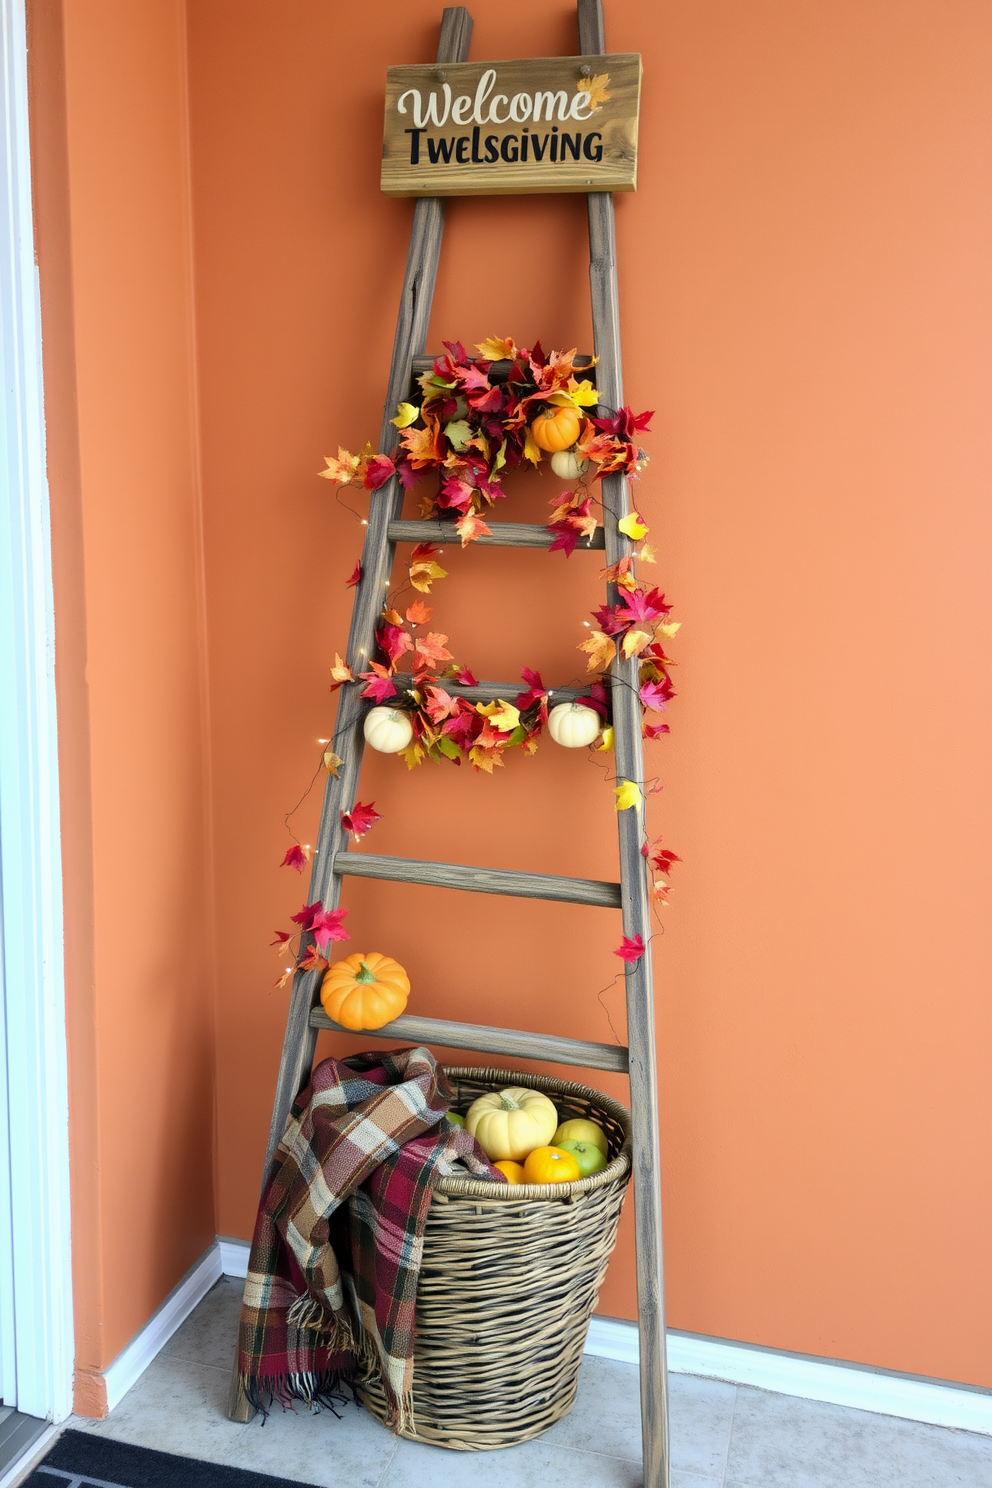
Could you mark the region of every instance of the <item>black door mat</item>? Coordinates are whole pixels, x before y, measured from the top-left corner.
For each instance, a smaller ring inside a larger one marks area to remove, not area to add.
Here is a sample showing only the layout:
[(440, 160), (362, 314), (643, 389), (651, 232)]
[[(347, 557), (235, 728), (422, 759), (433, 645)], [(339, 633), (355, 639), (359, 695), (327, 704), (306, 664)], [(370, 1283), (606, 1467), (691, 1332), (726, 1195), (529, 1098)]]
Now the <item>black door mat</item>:
[(148, 1449), (68, 1429), (24, 1483), (24, 1488), (103, 1488), (315, 1488), (299, 1482)]

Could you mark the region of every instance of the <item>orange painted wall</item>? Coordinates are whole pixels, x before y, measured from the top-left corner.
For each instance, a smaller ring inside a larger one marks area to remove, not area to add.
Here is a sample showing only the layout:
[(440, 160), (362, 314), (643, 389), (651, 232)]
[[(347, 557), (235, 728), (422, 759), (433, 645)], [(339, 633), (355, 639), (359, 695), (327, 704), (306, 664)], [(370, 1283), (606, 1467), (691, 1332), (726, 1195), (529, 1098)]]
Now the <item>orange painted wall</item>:
[[(634, 403), (659, 409), (643, 500), (683, 627), (674, 738), (652, 756), (666, 786), (652, 820), (685, 859), (658, 959), (670, 1320), (681, 1328), (989, 1385), (988, 963), (980, 915), (989, 890), (988, 423), (990, 11), (978, 0), (612, 4), (608, 44), (645, 54), (640, 191), (617, 203), (627, 382)], [(333, 714), (326, 667), (344, 640), (360, 527), (315, 475), (324, 453), (376, 434), (411, 209), (377, 192), (383, 74), (387, 63), (432, 57), (440, 8), (382, 2), (375, 16), (306, 1), (200, 0), (190, 8), (190, 78), (220, 930), (224, 946), (218, 1079), (220, 1227), (248, 1235), (285, 1011), (266, 944), (301, 900), (303, 885), (277, 866), (287, 841), (281, 819), (308, 783)], [(609, 1038), (595, 993), (613, 977), (614, 915), (349, 882), (351, 944), (387, 946), (411, 967), (416, 1010)], [(383, 811), (370, 850), (609, 876), (614, 866), (612, 801), (594, 766), (549, 747), (491, 780), (372, 759), (361, 795)], [(451, 203), (431, 341), (493, 332), (589, 346), (583, 204), (578, 198)], [(452, 557), (434, 617), (478, 675), (511, 676), (526, 662), (560, 683), (575, 675), (582, 618), (599, 598), (595, 559), (476, 552)], [(575, 47), (570, 4), (477, 6), (473, 56), (542, 55)], [(635, 1313), (629, 1225), (602, 1300), (605, 1312)], [(513, 494), (517, 514), (543, 510), (548, 479)], [(311, 841), (315, 796), (298, 817)]]
[[(645, 54), (640, 191), (617, 204), (629, 400), (658, 409), (652, 465), (639, 493), (683, 627), (673, 738), (651, 755), (665, 784), (652, 823), (685, 858), (657, 954), (670, 1322), (676, 1327), (989, 1386), (988, 955), (981, 914), (989, 895), (988, 412), (990, 13), (981, 0), (609, 2), (608, 44)], [(207, 1229), (249, 1235), (285, 1011), (267, 942), (299, 904), (305, 885), (277, 865), (287, 842), (281, 818), (305, 790), (334, 717), (326, 667), (344, 641), (361, 528), (316, 475), (324, 452), (376, 435), (411, 210), (376, 189), (383, 68), (433, 56), (439, 9), (381, 0), (375, 20), (312, 0), (198, 0), (187, 7), (194, 277), (187, 262), (181, 5), (67, 0), (68, 189), (72, 236), (60, 314), (76, 341), (47, 347), (78, 400), (79, 497), (55, 496), (60, 605), (78, 604), (92, 675), (59, 680), (91, 760), (89, 796), (75, 753), (66, 767), (77, 854), (93, 870), (94, 979), (72, 990), (78, 1276), (85, 1278), (89, 1359), (107, 1361), (194, 1255)], [(614, 915), (349, 883), (352, 947), (379, 943), (411, 967), (416, 1010), (608, 1038), (596, 992), (613, 978)], [(548, 747), (490, 780), (371, 759), (362, 791), (385, 815), (367, 844), (374, 850), (610, 877), (616, 863), (610, 795), (592, 765)], [(500, 333), (589, 346), (584, 208), (579, 198), (452, 202), (431, 338)], [(559, 684), (576, 675), (582, 618), (599, 599), (596, 559), (453, 552), (434, 618), (478, 675), (511, 675), (528, 663)], [(568, 0), (478, 8), (474, 57), (570, 51), (576, 33)], [(215, 881), (203, 876), (199, 597), (189, 324), (194, 281)], [(180, 1158), (203, 1128), (212, 1069), (207, 933), (219, 944), (215, 1217), (201, 1172), (182, 1234)], [(139, 1089), (151, 1104), (155, 1154), (126, 1248), (116, 1229)], [(602, 1301), (605, 1313), (635, 1313), (629, 1214)], [(121, 844), (137, 809), (154, 814), (159, 852), (140, 877)], [(506, 515), (538, 517), (551, 477), (514, 485)], [(311, 793), (297, 819), (311, 841), (318, 805)], [(122, 1047), (157, 1061), (123, 1068)]]
[(209, 887), (206, 866), (202, 582), (197, 473), (183, 5), (176, 0), (67, 0), (64, 8), (39, 0), (31, 14), (35, 173), (56, 579), (58, 671), (64, 826), (78, 1410), (101, 1415), (106, 1407), (102, 1372), (213, 1238), (213, 1006), (207, 963)]

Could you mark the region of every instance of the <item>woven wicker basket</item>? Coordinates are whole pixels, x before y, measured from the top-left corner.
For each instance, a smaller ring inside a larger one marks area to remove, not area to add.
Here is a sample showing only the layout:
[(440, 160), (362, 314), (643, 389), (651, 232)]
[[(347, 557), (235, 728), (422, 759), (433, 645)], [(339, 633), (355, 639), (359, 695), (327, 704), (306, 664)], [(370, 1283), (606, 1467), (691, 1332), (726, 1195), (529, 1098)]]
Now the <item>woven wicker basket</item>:
[[(630, 1175), (630, 1127), (627, 1109), (613, 1099), (580, 1084), (508, 1070), (450, 1067), (445, 1070), (455, 1090), (454, 1110), (464, 1113), (478, 1095), (517, 1084), (542, 1091), (554, 1101), (562, 1120), (580, 1116), (598, 1121), (608, 1136), (610, 1162), (602, 1173), (571, 1183), (514, 1186), (465, 1178), (440, 1179), (434, 1194), (426, 1226), (417, 1300), (412, 1426), (403, 1434), (414, 1440), (460, 1450), (488, 1450), (516, 1444), (539, 1435), (572, 1408), (588, 1326), (615, 1241), (620, 1211)], [(385, 1399), (373, 1380), (358, 1381), (358, 1394), (373, 1415), (386, 1421)]]

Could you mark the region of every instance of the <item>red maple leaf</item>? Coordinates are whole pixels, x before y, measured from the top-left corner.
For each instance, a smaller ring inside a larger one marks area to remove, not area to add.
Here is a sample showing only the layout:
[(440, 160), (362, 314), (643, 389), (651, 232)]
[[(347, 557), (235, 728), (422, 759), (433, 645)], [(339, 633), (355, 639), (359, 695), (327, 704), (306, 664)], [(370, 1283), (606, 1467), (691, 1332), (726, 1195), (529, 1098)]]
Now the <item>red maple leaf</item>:
[(318, 949), (325, 949), (330, 941), (349, 939), (350, 935), (343, 927), (341, 922), (349, 910), (343, 909), (337, 909), (330, 911), (321, 910), (314, 917), (311, 929)]
[(630, 407), (624, 406), (612, 417), (592, 419), (596, 427), (607, 433), (630, 438), (634, 433), (648, 431), (650, 426), (650, 421), (654, 414), (654, 410), (635, 415)]
[(280, 951), (288, 951), (289, 943), (292, 939), (291, 933), (279, 931), (274, 931), (276, 938), (270, 945)]
[(357, 562), (351, 575), (346, 582), (346, 587), (350, 587), (358, 585), (361, 580), (363, 572), (361, 561)]
[(457, 705), (454, 699), (440, 687), (430, 686), (425, 689), (425, 700), (423, 707), (432, 723), (437, 724), (454, 714), (457, 710)]
[(657, 711), (663, 711), (672, 693), (671, 684), (666, 676), (660, 681), (648, 681), (642, 684), (639, 691), (640, 701), (645, 708)]
[(453, 678), (462, 684), (472, 686), (477, 685), (477, 680), (471, 670), (465, 667), (455, 667), (453, 670)]
[(633, 937), (624, 936), (620, 946), (613, 953), (628, 964), (638, 961), (644, 955), (645, 947), (641, 936), (638, 934)]
[(382, 486), (395, 472), (395, 466), (393, 460), (387, 456), (378, 453), (369, 459), (365, 468), (363, 483), (364, 487), (369, 490), (375, 490)]
[(662, 736), (670, 733), (670, 728), (668, 724), (654, 725), (644, 723), (642, 730), (642, 736), (650, 740), (656, 740)]
[(297, 872), (302, 872), (310, 860), (310, 852), (298, 844), (288, 849), (280, 866), (286, 866), (294, 868)]
[(309, 905), (305, 904), (300, 912), (291, 916), (292, 921), (301, 926), (301, 930), (305, 933), (311, 930), (315, 916), (322, 911), (322, 902), (318, 900)]
[(371, 671), (359, 675), (368, 682), (362, 692), (360, 696), (372, 699), (378, 704), (382, 704), (389, 698), (397, 695), (397, 690), (389, 676)]
[(374, 810), (374, 803), (362, 804), (357, 801), (350, 812), (342, 812), (340, 817), (342, 829), (354, 835), (357, 841), (367, 833), (376, 822), (381, 819), (381, 814)]
[(390, 670), (394, 670), (397, 662), (404, 653), (413, 649), (414, 641), (406, 630), (385, 620), (377, 627), (376, 636), (377, 642), (390, 661)]
[(655, 870), (665, 873), (669, 872), (673, 863), (682, 861), (680, 857), (672, 851), (661, 848), (660, 844), (662, 839), (658, 838), (655, 842), (650, 844), (646, 842), (641, 846), (641, 852)]

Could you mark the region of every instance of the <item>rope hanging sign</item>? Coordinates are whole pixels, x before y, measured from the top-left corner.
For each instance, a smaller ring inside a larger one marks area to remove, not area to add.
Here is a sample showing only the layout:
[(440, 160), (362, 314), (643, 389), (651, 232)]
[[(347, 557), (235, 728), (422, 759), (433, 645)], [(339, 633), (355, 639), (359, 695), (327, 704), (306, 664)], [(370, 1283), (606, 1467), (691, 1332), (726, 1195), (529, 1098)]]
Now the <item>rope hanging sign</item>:
[(631, 191), (636, 188), (637, 140), (641, 61), (639, 54), (615, 54), (592, 57), (564, 57), (439, 65), (407, 65), (388, 69), (381, 188), (389, 196), (437, 196), (608, 191)]

